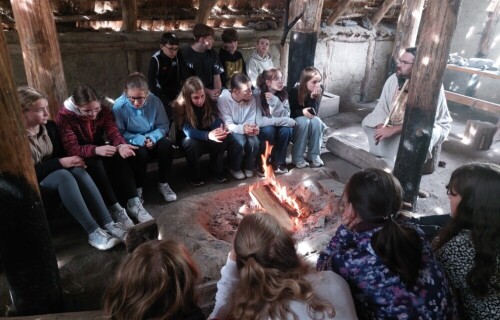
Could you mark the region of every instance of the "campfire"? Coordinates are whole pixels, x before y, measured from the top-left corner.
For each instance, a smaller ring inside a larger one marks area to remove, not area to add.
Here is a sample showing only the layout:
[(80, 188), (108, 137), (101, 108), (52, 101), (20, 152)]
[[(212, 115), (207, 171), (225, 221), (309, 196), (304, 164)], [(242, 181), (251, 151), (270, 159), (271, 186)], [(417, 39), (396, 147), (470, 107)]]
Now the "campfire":
[(287, 188), (279, 183), (276, 179), (272, 165), (268, 163), (273, 147), (266, 140), (266, 148), (262, 158), (262, 164), (264, 171), (264, 183), (257, 183), (251, 186), (249, 192), (251, 198), (253, 202), (251, 206), (254, 210), (252, 212), (265, 211), (275, 216), (281, 224), (290, 230), (295, 229), (299, 224), (301, 219), (307, 218), (311, 214), (311, 209), (300, 200), (296, 195), (292, 195), (287, 192)]

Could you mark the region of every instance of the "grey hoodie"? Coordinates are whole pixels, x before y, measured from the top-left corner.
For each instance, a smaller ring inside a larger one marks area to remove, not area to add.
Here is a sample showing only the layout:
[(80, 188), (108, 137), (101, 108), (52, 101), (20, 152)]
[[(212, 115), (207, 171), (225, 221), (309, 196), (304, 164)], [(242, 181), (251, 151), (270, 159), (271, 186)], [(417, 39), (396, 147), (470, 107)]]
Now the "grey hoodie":
[(268, 52), (265, 57), (261, 57), (255, 49), (249, 58), (246, 66), (247, 70), (247, 74), (251, 80), (254, 87), (256, 87), (256, 82), (258, 75), (262, 73), (266, 69), (273, 66), (272, 57)]

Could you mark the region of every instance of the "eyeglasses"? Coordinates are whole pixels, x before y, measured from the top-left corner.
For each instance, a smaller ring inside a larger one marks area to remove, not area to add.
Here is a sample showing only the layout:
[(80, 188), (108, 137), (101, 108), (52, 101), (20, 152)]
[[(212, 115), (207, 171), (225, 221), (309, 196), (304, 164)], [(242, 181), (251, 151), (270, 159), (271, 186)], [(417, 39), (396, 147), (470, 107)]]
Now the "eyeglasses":
[(146, 96), (134, 97), (132, 97), (128, 96), (127, 98), (133, 105), (136, 102), (140, 104), (144, 103), (147, 97), (147, 94)]
[(82, 115), (96, 115), (101, 111), (102, 107), (100, 105), (99, 107), (93, 110), (81, 110), (81, 109), (79, 110)]
[(163, 46), (163, 48), (167, 49), (170, 53), (174, 53), (178, 51), (179, 49), (179, 47), (171, 47)]
[(399, 59), (397, 59), (397, 62), (403, 65), (412, 65), (413, 63), (403, 60)]
[(273, 79), (273, 81), (284, 82), (286, 79), (287, 78), (283, 76), (281, 77), (277, 77)]

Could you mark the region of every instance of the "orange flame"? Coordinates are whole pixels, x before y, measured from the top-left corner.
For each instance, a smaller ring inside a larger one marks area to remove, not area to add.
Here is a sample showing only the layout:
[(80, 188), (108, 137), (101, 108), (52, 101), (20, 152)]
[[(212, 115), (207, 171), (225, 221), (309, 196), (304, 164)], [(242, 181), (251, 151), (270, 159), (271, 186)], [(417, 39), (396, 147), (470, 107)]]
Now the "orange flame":
[(298, 218), (305, 218), (309, 215), (308, 211), (303, 209), (298, 202), (296, 198), (288, 195), (286, 187), (279, 184), (275, 177), (272, 165), (268, 164), (268, 160), (272, 152), (273, 146), (266, 140), (266, 146), (265, 151), (263, 155), (261, 155), (262, 160), (262, 164), (264, 171), (264, 175), (266, 182), (277, 199), (283, 204), (285, 204), (297, 212), (297, 217), (294, 221), (296, 226), (298, 225)]

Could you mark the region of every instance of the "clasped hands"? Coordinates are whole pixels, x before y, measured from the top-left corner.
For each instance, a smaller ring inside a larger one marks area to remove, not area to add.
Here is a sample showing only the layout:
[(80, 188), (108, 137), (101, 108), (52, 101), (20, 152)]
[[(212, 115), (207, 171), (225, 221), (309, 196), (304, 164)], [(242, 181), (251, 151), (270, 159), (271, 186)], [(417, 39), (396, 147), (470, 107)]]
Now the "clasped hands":
[(256, 136), (258, 135), (260, 131), (259, 127), (255, 124), (251, 124), (247, 123), (248, 124), (244, 124), (243, 127), (244, 134), (250, 136)]
[(228, 131), (221, 123), (220, 127), (217, 128), (209, 132), (208, 136), (209, 140), (220, 143), (221, 142), (226, 138), (229, 133), (229, 129)]

